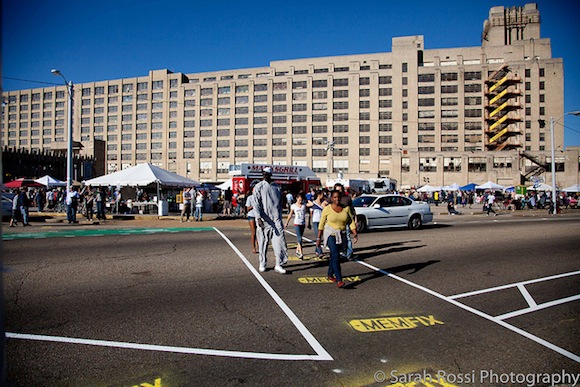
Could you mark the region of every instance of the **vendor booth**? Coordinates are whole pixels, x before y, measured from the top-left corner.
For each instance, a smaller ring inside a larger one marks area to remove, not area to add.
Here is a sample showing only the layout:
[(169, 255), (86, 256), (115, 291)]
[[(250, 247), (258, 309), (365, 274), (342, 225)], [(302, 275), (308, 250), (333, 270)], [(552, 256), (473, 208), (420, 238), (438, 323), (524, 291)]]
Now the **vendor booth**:
[(62, 181), (54, 178), (48, 175), (46, 175), (34, 181), (41, 184), (47, 187), (47, 188), (58, 187), (64, 187), (68, 184), (64, 181)]
[[(151, 207), (157, 207), (158, 216), (167, 216), (169, 208), (168, 203), (172, 198), (172, 189), (180, 189), (184, 187), (201, 187), (200, 183), (191, 179), (179, 175), (148, 163), (144, 163), (133, 167), (85, 181), (85, 185), (90, 186), (105, 186), (116, 187), (119, 193), (122, 187), (133, 187), (132, 194), (128, 196), (120, 195), (124, 205), (131, 209), (136, 208), (139, 212), (146, 211)], [(134, 197), (135, 200), (129, 199), (125, 200), (124, 197)], [(152, 191), (151, 195), (147, 195), (147, 191)], [(119, 206), (119, 199), (115, 204)]]

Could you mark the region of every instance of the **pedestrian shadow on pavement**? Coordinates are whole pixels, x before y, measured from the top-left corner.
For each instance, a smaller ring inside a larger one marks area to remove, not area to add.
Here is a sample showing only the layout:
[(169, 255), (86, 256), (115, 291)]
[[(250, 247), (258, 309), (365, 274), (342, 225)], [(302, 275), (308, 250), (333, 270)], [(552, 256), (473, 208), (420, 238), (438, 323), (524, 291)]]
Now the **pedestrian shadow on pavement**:
[(359, 280), (349, 283), (344, 287), (347, 289), (355, 289), (357, 285), (359, 285), (368, 281), (378, 278), (383, 277), (388, 274), (394, 274), (404, 272), (409, 272), (406, 274), (413, 274), (433, 264), (439, 263), (441, 260), (428, 260), (430, 261), (407, 264), (388, 268), (378, 271), (372, 271), (365, 273), (349, 275), (349, 277), (358, 277)]
[(407, 250), (425, 247), (425, 245), (407, 246), (407, 244), (421, 242), (416, 240), (402, 242), (390, 243), (360, 247), (356, 247), (354, 250), (354, 254), (358, 260), (362, 260), (373, 257), (379, 256), (384, 254), (398, 252), (402, 252)]
[[(354, 250), (355, 259), (363, 261), (366, 259), (396, 252), (402, 252), (413, 249), (422, 248), (427, 245), (405, 246), (406, 244), (418, 242), (420, 241), (408, 241), (403, 242), (390, 243), (368, 246), (358, 248)], [(293, 272), (296, 271), (301, 271), (308, 270), (329, 265), (327, 258), (326, 260), (316, 260), (314, 261), (304, 260), (297, 264), (293, 264), (287, 267)], [(348, 262), (347, 260), (341, 259), (342, 262)]]

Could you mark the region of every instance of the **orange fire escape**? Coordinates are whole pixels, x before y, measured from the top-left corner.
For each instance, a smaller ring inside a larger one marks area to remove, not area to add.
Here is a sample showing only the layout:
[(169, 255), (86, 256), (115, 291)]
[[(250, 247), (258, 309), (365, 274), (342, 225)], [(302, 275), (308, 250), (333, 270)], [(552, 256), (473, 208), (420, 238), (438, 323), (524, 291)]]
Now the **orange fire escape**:
[(522, 82), (519, 76), (511, 72), (507, 65), (492, 74), (486, 81), (486, 88), (485, 93), (487, 100), (485, 116), (487, 125), (486, 129), (487, 143), (485, 144), (487, 149), (492, 151), (511, 150), (522, 147), (517, 137), (522, 134), (517, 123), (522, 121), (519, 112), (522, 108), (518, 100), (521, 94), (519, 86)]

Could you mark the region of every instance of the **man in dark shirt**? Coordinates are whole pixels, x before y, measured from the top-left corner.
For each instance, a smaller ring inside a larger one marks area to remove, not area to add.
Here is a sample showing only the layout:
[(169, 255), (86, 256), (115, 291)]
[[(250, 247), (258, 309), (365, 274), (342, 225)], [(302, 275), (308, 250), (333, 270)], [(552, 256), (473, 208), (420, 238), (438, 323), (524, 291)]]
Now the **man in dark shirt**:
[(224, 193), (224, 198), (223, 215), (231, 216), (231, 208), (232, 204), (233, 192), (230, 188), (227, 188)]
[[(356, 212), (354, 207), (352, 203), (352, 199), (348, 192), (345, 192), (344, 186), (339, 183), (334, 184), (334, 189), (342, 192), (341, 202), (340, 203), (343, 208), (350, 207), (351, 212), (355, 217), (356, 222)], [(353, 244), (351, 238), (351, 234), (350, 229), (351, 228), (347, 227), (346, 234), (347, 238), (346, 251), (345, 255), (348, 260), (353, 260), (357, 258), (353, 253)]]

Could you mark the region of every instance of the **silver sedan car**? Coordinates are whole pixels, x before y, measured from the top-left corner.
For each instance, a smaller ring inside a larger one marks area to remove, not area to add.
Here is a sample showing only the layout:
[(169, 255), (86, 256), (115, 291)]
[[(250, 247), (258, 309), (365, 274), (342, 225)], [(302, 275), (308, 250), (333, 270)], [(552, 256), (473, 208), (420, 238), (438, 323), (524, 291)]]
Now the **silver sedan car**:
[(432, 222), (433, 218), (433, 214), (428, 203), (420, 201), (414, 201), (404, 196), (392, 194), (366, 194), (353, 199), (353, 204), (355, 208), (357, 216), (357, 227), (359, 232), (364, 230), (377, 228), (406, 227), (410, 229), (418, 229), (424, 224)]

